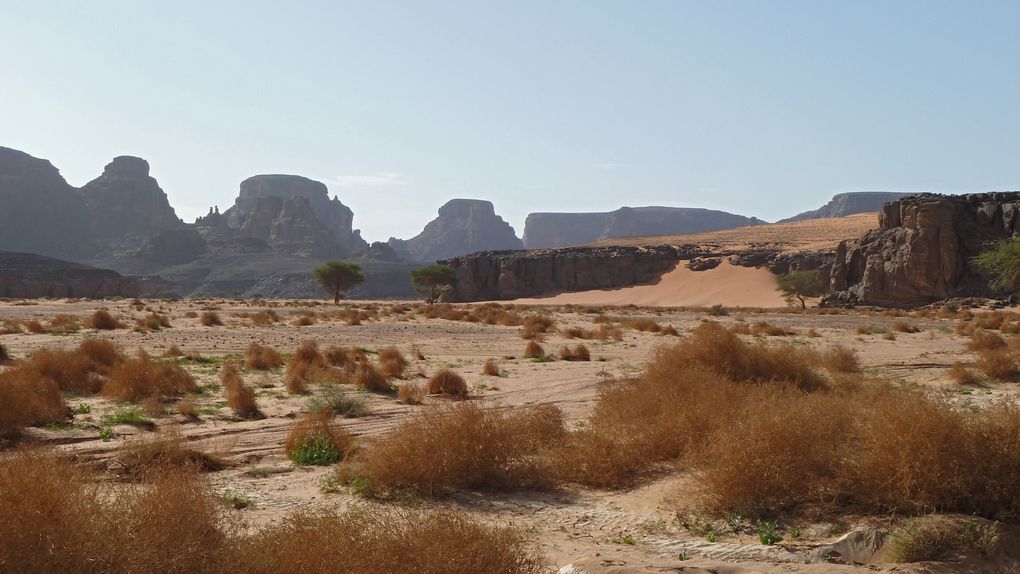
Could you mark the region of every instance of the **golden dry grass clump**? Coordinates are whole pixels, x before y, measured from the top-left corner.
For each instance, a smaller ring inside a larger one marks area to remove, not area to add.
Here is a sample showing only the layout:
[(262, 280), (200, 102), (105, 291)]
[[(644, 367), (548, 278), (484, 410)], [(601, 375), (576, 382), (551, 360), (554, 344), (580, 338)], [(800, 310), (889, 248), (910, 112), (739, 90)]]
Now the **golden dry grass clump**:
[(238, 417), (247, 418), (264, 418), (257, 406), (255, 392), (253, 388), (245, 383), (236, 364), (228, 361), (222, 368), (220, 374), (220, 379), (228, 405)]
[(556, 322), (549, 316), (538, 314), (530, 314), (522, 319), (521, 337), (525, 339), (533, 339), (538, 338), (542, 335), (550, 331)]
[(149, 314), (136, 320), (135, 331), (147, 331), (158, 330), (171, 327), (171, 324), (168, 317), (167, 317), (154, 311)]
[(622, 341), (623, 336), (622, 331), (618, 326), (607, 323), (600, 323), (595, 332), (595, 338), (604, 341), (610, 340), (617, 341)]
[(465, 380), (457, 373), (449, 369), (441, 369), (430, 377), (427, 384), (427, 389), (429, 394), (441, 394), (451, 396), (458, 398), (466, 398), (468, 393), (468, 388)]
[(43, 348), (35, 352), (17, 367), (21, 371), (35, 373), (56, 383), (61, 391), (68, 391), (83, 394), (92, 394), (100, 391), (107, 377), (123, 359), (120, 350), (109, 340), (89, 338), (82, 341), (77, 349), (70, 350)]
[(754, 336), (787, 336), (796, 335), (796, 331), (791, 330), (780, 326), (771, 324), (762, 320), (761, 322), (757, 322), (750, 326), (750, 334)]
[(947, 373), (952, 380), (958, 384), (973, 386), (979, 385), (981, 382), (980, 376), (974, 371), (968, 368), (963, 364), (959, 362), (955, 362), (949, 369)]
[(130, 441), (120, 450), (116, 458), (118, 472), (122, 477), (140, 481), (150, 481), (167, 472), (212, 472), (225, 468), (226, 464), (220, 456), (189, 446), (177, 425), (162, 428), (151, 436), (137, 438)]
[(260, 344), (253, 342), (248, 345), (245, 354), (245, 366), (250, 369), (257, 370), (270, 370), (278, 367), (283, 364), (283, 360), (280, 354), (270, 346)]
[(584, 344), (579, 344), (574, 347), (564, 346), (559, 350), (559, 357), (564, 360), (569, 361), (590, 361), (590, 351)]
[(139, 351), (136, 357), (125, 360), (116, 365), (112, 371), (109, 378), (102, 387), (102, 394), (109, 398), (122, 401), (137, 401), (151, 397), (162, 399), (197, 390), (197, 385), (193, 377), (185, 370), (175, 363), (153, 359), (143, 351)]
[(388, 346), (378, 350), (378, 360), (383, 373), (388, 377), (394, 377), (398, 378), (403, 376), (404, 370), (407, 366), (407, 361), (401, 352), (395, 346)]
[(113, 330), (123, 328), (125, 326), (106, 309), (97, 309), (85, 322), (86, 327), (98, 330)]
[(367, 494), (384, 497), (406, 491), (428, 496), (459, 488), (477, 488), (498, 490), (520, 488), (543, 488), (550, 485), (547, 467), (552, 461), (540, 455), (545, 448), (561, 439), (564, 432), (562, 415), (556, 406), (543, 405), (521, 408), (483, 408), (470, 402), (440, 407), (425, 407), (384, 437), (377, 439), (340, 467), (339, 475), (342, 481), (357, 481)]
[(374, 365), (366, 361), (356, 363), (351, 381), (354, 385), (364, 390), (371, 392), (391, 392), (394, 390), (392, 384)]
[(297, 465), (312, 465), (331, 464), (345, 457), (354, 450), (354, 437), (339, 424), (333, 421), (333, 413), (325, 410), (317, 410), (309, 413), (294, 423), (285, 440), (284, 451)]
[(540, 358), (545, 356), (545, 351), (541, 345), (535, 341), (531, 339), (525, 347), (524, 353), (524, 357), (529, 358)]
[(303, 394), (308, 392), (308, 386), (315, 375), (321, 371), (324, 366), (324, 359), (318, 348), (317, 343), (313, 340), (304, 340), (295, 351), (287, 363), (287, 370), (285, 382), (288, 392), (295, 394)]
[(497, 377), (502, 376), (501, 370), (499, 364), (494, 358), (490, 358), (485, 361), (482, 371), (482, 374), (489, 376), (493, 376)]
[(61, 422), (67, 419), (68, 409), (59, 387), (55, 381), (36, 372), (22, 369), (12, 369), (0, 373), (0, 444), (4, 435), (15, 433), (23, 427)]
[(200, 318), (200, 323), (205, 326), (209, 327), (218, 326), (222, 326), (223, 322), (218, 313), (214, 311), (207, 311), (203, 312)]
[(417, 571), (444, 574), (468, 572), (542, 573), (545, 564), (521, 531), (488, 526), (455, 512), (294, 513), (275, 523), (250, 532), (240, 528), (222, 511), (222, 505), (195, 473), (169, 470), (154, 474), (152, 482), (143, 488), (119, 489), (114, 496), (113, 485), (96, 480), (92, 473), (50, 449), (19, 449), (0, 460), (0, 569), (21, 572), (69, 572), (123, 574), (154, 571), (205, 574), (232, 571), (260, 574), (295, 574), (324, 571), (343, 573)]
[(315, 322), (313, 316), (306, 315), (302, 315), (296, 319), (293, 323), (294, 326), (300, 327), (313, 325)]
[(25, 328), (29, 333), (38, 334), (47, 332), (45, 328), (40, 321), (34, 319), (26, 322), (25, 324)]
[(412, 405), (417, 405), (422, 403), (427, 393), (425, 387), (421, 384), (409, 382), (399, 385), (397, 400), (402, 403)]

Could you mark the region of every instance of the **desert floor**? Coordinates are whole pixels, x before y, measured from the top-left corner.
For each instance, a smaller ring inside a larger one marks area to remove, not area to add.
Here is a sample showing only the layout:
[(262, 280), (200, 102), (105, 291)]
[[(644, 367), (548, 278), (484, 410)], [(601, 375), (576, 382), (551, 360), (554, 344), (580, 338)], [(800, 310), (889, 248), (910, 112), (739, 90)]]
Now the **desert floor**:
[[(202, 415), (196, 420), (170, 412), (155, 419), (158, 426), (179, 425), (186, 439), (226, 457), (233, 465), (207, 476), (213, 491), (241, 493), (253, 503), (238, 512), (252, 525), (264, 524), (301, 509), (341, 509), (379, 504), (345, 492), (324, 493), (321, 485), (332, 473), (331, 467), (297, 467), (283, 454), (282, 443), (295, 418), (308, 409), (309, 397), (287, 394), (282, 369), (266, 372), (244, 371), (245, 380), (256, 387), (258, 404), (266, 419), (240, 420), (225, 407), (217, 373), (226, 359), (239, 358), (253, 341), (289, 354), (305, 339), (314, 339), (321, 348), (337, 345), (375, 349), (394, 344), (410, 359), (407, 380), (421, 380), (441, 368), (450, 367), (468, 379), (472, 401), (510, 407), (550, 402), (564, 410), (568, 425), (582, 424), (593, 403), (600, 380), (637, 375), (656, 349), (678, 339), (624, 328), (622, 341), (583, 340), (591, 351), (591, 362), (537, 362), (521, 357), (525, 343), (518, 328), (427, 318), (412, 312), (392, 312), (418, 304), (356, 302), (355, 307), (378, 309), (378, 318), (353, 326), (336, 319), (318, 319), (311, 326), (294, 325), (301, 312), (330, 313), (333, 305), (273, 304), (282, 321), (260, 327), (237, 314), (258, 312), (264, 303), (217, 301), (144, 302), (148, 308), (166, 314), (172, 327), (144, 333), (126, 329), (100, 332), (85, 328), (66, 334), (20, 332), (0, 336), (0, 340), (16, 358), (44, 347), (73, 347), (86, 337), (106, 337), (130, 352), (140, 348), (157, 357), (175, 345), (186, 353), (199, 353), (206, 361), (179, 361), (208, 391), (197, 397)], [(950, 566), (874, 564), (866, 567), (802, 563), (807, 552), (856, 528), (886, 524), (886, 518), (846, 516), (826, 522), (800, 525), (800, 538), (765, 547), (749, 534), (723, 534), (712, 544), (683, 526), (687, 475), (676, 474), (625, 492), (564, 488), (546, 494), (465, 492), (436, 500), (417, 500), (411, 504), (427, 507), (453, 506), (494, 522), (527, 529), (549, 560), (549, 571), (622, 572), (818, 572), (855, 570), (944, 571)], [(628, 318), (646, 318), (677, 328), (680, 337), (701, 321), (768, 323), (796, 330), (797, 334), (773, 339), (819, 347), (843, 344), (857, 350), (866, 373), (898, 381), (908, 381), (942, 391), (954, 402), (977, 404), (1020, 392), (1019, 384), (994, 382), (978, 387), (962, 387), (948, 379), (947, 370), (955, 361), (974, 361), (952, 319), (898, 317), (867, 312), (827, 315), (776, 310), (730, 310), (730, 315), (715, 317), (702, 310), (624, 307), (603, 309), (606, 314)], [(90, 460), (107, 461), (124, 445), (151, 431), (128, 425), (115, 425), (113, 440), (100, 440), (101, 420), (126, 406), (98, 397), (69, 398), (69, 405), (89, 404), (92, 412), (77, 415), (67, 428), (30, 429), (32, 439), (51, 442)], [(126, 301), (45, 301), (0, 303), (0, 320), (47, 321), (60, 314), (74, 315), (80, 321), (102, 306), (131, 324), (149, 312)], [(395, 397), (353, 390), (370, 406), (366, 415), (341, 421), (359, 439), (384, 434), (415, 410), (426, 407), (400, 404)], [(560, 327), (595, 327), (592, 308), (548, 306)], [(578, 343), (553, 332), (541, 343), (552, 355), (564, 344)], [(194, 315), (214, 309), (226, 324), (204, 327)], [(498, 360), (504, 376), (483, 376), (482, 365), (489, 358)], [(921, 329), (914, 334), (889, 330), (897, 320)], [(412, 346), (425, 355), (423, 361), (413, 357)], [(858, 334), (858, 328), (870, 326), (873, 334)], [(444, 399), (429, 396), (425, 405)], [(605, 301), (576, 301), (587, 305)]]

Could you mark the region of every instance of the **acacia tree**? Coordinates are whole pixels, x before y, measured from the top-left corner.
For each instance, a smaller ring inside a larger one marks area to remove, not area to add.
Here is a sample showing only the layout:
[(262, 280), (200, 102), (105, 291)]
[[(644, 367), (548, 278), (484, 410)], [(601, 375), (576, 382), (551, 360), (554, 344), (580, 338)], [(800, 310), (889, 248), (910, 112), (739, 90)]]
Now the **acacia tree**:
[(794, 271), (778, 277), (778, 288), (790, 304), (795, 300), (799, 301), (802, 309), (806, 309), (806, 297), (821, 297), (827, 290), (820, 280), (818, 270), (807, 270), (803, 271)]
[(994, 290), (1003, 292), (1020, 290), (1020, 238), (1012, 238), (993, 243), (973, 260), (977, 267), (989, 273), (992, 277), (989, 286)]
[(323, 288), (334, 296), (334, 303), (338, 304), (346, 291), (365, 280), (360, 265), (352, 262), (332, 260), (326, 262), (313, 270), (314, 277)]
[(455, 285), (457, 280), (456, 269), (444, 264), (435, 264), (417, 268), (411, 271), (411, 280), (417, 292), (425, 297), (427, 303), (431, 305), (437, 301), (444, 287)]

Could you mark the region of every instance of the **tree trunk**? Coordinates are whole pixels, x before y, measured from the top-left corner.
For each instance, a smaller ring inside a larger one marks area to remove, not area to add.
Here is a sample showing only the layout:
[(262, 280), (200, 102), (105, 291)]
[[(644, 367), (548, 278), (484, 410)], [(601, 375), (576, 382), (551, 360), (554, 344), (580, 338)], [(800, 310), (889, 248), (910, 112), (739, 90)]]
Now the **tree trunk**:
[(339, 287), (335, 289), (334, 303), (335, 305), (339, 305), (340, 300), (341, 296), (341, 292), (339, 288)]

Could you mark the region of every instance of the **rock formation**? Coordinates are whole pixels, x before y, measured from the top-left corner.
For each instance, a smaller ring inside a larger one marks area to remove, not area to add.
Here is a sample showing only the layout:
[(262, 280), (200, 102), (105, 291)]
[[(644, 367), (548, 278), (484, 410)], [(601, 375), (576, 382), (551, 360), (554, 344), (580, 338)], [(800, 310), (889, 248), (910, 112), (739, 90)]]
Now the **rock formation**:
[(92, 251), (86, 205), (80, 195), (65, 180), (50, 162), (10, 148), (0, 147), (0, 250), (19, 251), (76, 259), (87, 257)]
[(686, 244), (682, 245), (632, 246), (589, 246), (521, 251), (481, 252), (441, 261), (457, 269), (458, 282), (448, 297), (452, 301), (500, 300), (546, 295), (564, 292), (617, 288), (651, 282), (686, 260), (694, 270), (706, 270), (716, 267), (725, 257), (731, 264), (752, 267), (764, 266), (777, 275), (794, 270), (818, 269), (824, 273), (832, 262), (833, 254), (829, 252), (783, 253), (777, 250), (730, 251), (707, 245)]
[(42, 297), (65, 298), (81, 298), (134, 297), (139, 295), (139, 284), (135, 278), (124, 277), (114, 271), (87, 266), (33, 254), (9, 252), (0, 252), (0, 297), (11, 298), (37, 298)]
[(853, 241), (844, 241), (838, 246), (831, 272), (831, 285), (834, 295), (827, 300), (827, 304), (859, 304), (906, 307), (924, 304), (955, 296), (991, 296), (987, 277), (972, 264), (972, 259), (982, 251), (988, 242), (1008, 238), (1020, 233), (1020, 192), (997, 192), (954, 196), (923, 194), (909, 196), (885, 205), (880, 216), (880, 227)]
[(886, 203), (897, 200), (911, 194), (894, 192), (849, 192), (834, 195), (832, 199), (819, 209), (803, 212), (792, 217), (781, 220), (777, 223), (835, 217), (842, 217), (859, 213), (874, 212), (881, 211)]
[(128, 156), (115, 157), (106, 167), (102, 175), (84, 185), (79, 191), (86, 203), (92, 237), (102, 245), (105, 251), (117, 252), (127, 250), (134, 251), (142, 241), (162, 231), (184, 228), (184, 223), (178, 218), (165, 193), (154, 178), (149, 175), (149, 165), (144, 159)]
[(623, 207), (615, 211), (602, 213), (532, 213), (526, 218), (523, 242), (527, 249), (551, 248), (586, 244), (604, 238), (679, 234), (705, 232), (764, 223), (756, 218), (742, 216), (720, 211), (697, 208), (652, 207)]
[(437, 218), (428, 223), (420, 234), (409, 240), (389, 239), (389, 245), (404, 258), (411, 261), (429, 262), (484, 250), (505, 250), (522, 249), (523, 245), (511, 226), (495, 213), (493, 204), (489, 201), (469, 199), (452, 199), (441, 207)]
[(225, 226), (216, 218), (195, 222), (200, 228), (215, 229), (221, 232), (225, 229), (233, 230), (238, 236), (262, 239), (275, 248), (288, 252), (324, 254), (331, 256), (347, 256), (360, 249), (367, 247), (358, 230), (353, 230), (353, 212), (335, 196), (330, 201), (326, 186), (320, 182), (296, 175), (257, 175), (244, 180), (240, 186), (240, 193), (233, 206), (221, 214)]

